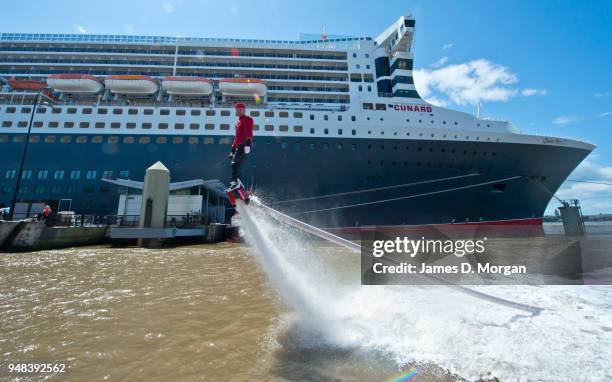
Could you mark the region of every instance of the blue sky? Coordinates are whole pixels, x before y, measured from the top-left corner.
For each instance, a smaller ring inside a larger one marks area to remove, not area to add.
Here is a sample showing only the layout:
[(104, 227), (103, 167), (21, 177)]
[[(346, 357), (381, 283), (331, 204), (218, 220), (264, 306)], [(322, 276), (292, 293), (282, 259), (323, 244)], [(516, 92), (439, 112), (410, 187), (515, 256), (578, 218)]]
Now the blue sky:
[[(329, 34), (374, 37), (401, 15), (411, 11), (416, 16), (415, 77), (419, 89), (429, 100), (455, 109), (474, 112), (476, 102), (482, 102), (484, 116), (508, 119), (523, 132), (576, 138), (596, 144), (599, 148), (572, 174), (571, 179), (594, 180), (612, 183), (612, 77), (610, 67), (612, 60), (612, 1), (522, 1), (450, 0), (424, 1), (329, 1), (313, 0), (298, 2), (285, 0), (233, 1), (144, 0), (68, 1), (45, 1), (13, 2), (3, 5), (0, 28), (4, 32), (92, 33), (286, 39), (299, 39), (299, 33), (320, 33), (323, 26)], [(558, 194), (563, 198), (580, 197), (585, 213), (612, 212), (612, 186), (589, 184), (567, 183)], [(551, 203), (547, 212), (551, 213), (556, 203)]]

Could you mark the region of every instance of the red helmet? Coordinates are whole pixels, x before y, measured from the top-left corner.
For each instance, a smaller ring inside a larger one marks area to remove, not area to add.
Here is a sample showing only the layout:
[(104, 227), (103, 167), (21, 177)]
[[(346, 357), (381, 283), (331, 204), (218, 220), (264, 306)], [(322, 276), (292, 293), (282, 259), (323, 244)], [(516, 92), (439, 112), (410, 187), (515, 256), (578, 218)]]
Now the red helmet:
[(237, 103), (234, 105), (235, 109), (245, 109), (246, 107), (244, 103)]

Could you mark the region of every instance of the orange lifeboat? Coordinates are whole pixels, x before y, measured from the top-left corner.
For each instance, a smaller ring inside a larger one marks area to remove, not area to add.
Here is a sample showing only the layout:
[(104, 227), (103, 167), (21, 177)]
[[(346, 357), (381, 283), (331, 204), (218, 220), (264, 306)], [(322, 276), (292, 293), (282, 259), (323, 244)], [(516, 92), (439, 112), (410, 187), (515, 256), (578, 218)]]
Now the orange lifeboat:
[(141, 75), (113, 75), (105, 78), (104, 82), (107, 89), (109, 89), (112, 93), (121, 94), (150, 95), (158, 91), (158, 83), (152, 77)]
[(259, 79), (245, 78), (227, 78), (219, 81), (219, 88), (224, 96), (238, 96), (242, 97), (255, 96), (253, 95), (262, 97), (266, 95), (267, 91), (267, 86), (265, 81)]
[(56, 91), (62, 93), (73, 93), (94, 94), (99, 92), (102, 90), (103, 86), (102, 82), (97, 78), (91, 75), (83, 74), (53, 74), (48, 77), (47, 81), (48, 85)]
[(203, 96), (210, 95), (214, 89), (211, 81), (205, 78), (200, 77), (178, 76), (168, 76), (163, 79), (162, 84), (162, 88), (169, 94), (199, 96)]
[(21, 90), (38, 91), (43, 89), (47, 87), (47, 83), (44, 81), (39, 81), (22, 78), (11, 77), (8, 81), (9, 86), (13, 89), (17, 90)]

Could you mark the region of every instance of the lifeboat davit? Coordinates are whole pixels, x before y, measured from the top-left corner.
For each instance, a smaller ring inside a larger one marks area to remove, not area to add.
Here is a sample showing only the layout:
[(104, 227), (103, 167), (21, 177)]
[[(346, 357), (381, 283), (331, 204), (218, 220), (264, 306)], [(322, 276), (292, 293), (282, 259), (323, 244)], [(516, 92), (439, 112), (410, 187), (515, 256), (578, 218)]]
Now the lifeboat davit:
[(102, 82), (97, 78), (91, 75), (83, 74), (52, 74), (47, 79), (47, 84), (57, 92), (64, 93), (73, 93), (94, 94), (99, 92), (102, 90), (103, 86)]
[(47, 87), (47, 83), (43, 81), (31, 80), (23, 78), (11, 77), (8, 81), (9, 86), (13, 89), (17, 90), (21, 90), (38, 91), (43, 89)]
[(146, 95), (155, 93), (158, 89), (158, 84), (153, 78), (142, 75), (113, 75), (105, 78), (104, 82), (107, 89), (109, 89), (112, 93), (121, 94), (131, 94)]
[(227, 78), (219, 81), (219, 87), (223, 95), (230, 96), (265, 96), (267, 91), (267, 86), (265, 81), (257, 79), (247, 78)]
[(162, 83), (162, 87), (168, 94), (175, 95), (181, 95), (202, 96), (211, 95), (213, 88), (211, 81), (205, 78), (199, 77), (177, 76), (168, 76), (163, 79)]

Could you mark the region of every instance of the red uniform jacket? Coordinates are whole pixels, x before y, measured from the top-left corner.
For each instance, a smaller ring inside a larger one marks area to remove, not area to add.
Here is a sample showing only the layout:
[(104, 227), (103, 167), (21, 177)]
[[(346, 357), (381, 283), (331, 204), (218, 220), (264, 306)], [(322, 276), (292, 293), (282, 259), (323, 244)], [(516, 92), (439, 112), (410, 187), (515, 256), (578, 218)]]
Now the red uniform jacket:
[(253, 136), (253, 119), (248, 116), (241, 116), (235, 126), (235, 135), (234, 140), (232, 144), (232, 150), (236, 149), (240, 145), (245, 143), (248, 139), (252, 140)]

